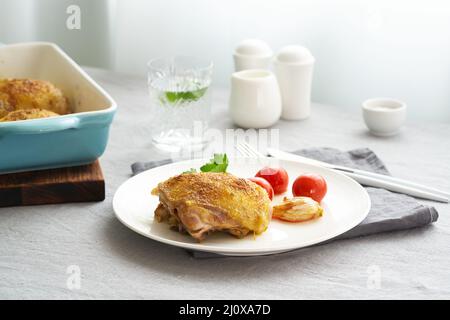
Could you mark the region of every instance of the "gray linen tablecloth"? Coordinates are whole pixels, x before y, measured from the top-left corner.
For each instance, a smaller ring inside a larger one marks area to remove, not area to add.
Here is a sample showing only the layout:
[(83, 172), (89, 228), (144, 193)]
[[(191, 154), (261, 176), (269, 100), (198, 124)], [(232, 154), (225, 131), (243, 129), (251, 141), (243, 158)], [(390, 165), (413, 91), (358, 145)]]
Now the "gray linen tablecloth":
[[(425, 226), (438, 220), (438, 213), (434, 207), (419, 204), (414, 198), (403, 194), (400, 194), (377, 188), (369, 187), (365, 187), (371, 199), (371, 209), (368, 215), (359, 225), (343, 234), (331, 240), (346, 239), (389, 231), (408, 229)], [(357, 149), (346, 152), (333, 148), (312, 148), (308, 149), (304, 149), (294, 152), (300, 155), (317, 160), (358, 169), (365, 170), (388, 175), (389, 172), (384, 164), (376, 155), (373, 151), (367, 148)], [(135, 174), (154, 167), (163, 165), (171, 162), (171, 160), (161, 160), (157, 161), (141, 162), (134, 163), (131, 167), (133, 174)], [(198, 251), (192, 251), (193, 256), (198, 258), (226, 257), (224, 256)]]
[[(325, 245), (306, 248), (300, 252), (258, 258), (232, 259), (195, 259), (184, 250), (162, 244), (139, 235), (125, 227), (115, 218), (112, 206), (112, 199), (117, 188), (130, 177), (130, 165), (133, 161), (151, 159), (160, 160), (168, 157), (152, 147), (150, 135), (151, 127), (148, 93), (145, 77), (128, 76), (96, 69), (86, 69), (96, 81), (116, 100), (119, 107), (111, 129), (107, 150), (100, 160), (106, 183), (106, 198), (104, 202), (5, 208), (0, 208), (0, 298), (9, 299), (80, 299), (131, 299), (189, 299), (363, 299), (372, 298), (415, 299), (450, 298), (450, 205), (420, 200), (421, 204), (435, 207), (440, 214), (439, 221), (426, 227), (376, 234), (355, 239), (335, 241)], [(415, 123), (410, 118), (401, 134), (387, 138), (381, 138), (370, 135), (364, 126), (359, 105), (351, 106), (346, 110), (336, 106), (316, 103), (312, 105), (312, 116), (306, 121), (280, 121), (273, 127), (280, 130), (280, 149), (289, 151), (320, 146), (332, 146), (342, 150), (350, 150), (363, 146), (370, 148), (386, 163), (393, 176), (411, 180), (450, 192), (450, 124), (423, 121)], [(218, 129), (234, 128), (227, 110), (229, 90), (214, 87), (213, 95), (212, 124)], [(67, 285), (78, 272), (81, 278), (79, 287)], [(371, 285), (374, 274), (379, 278), (378, 285)]]

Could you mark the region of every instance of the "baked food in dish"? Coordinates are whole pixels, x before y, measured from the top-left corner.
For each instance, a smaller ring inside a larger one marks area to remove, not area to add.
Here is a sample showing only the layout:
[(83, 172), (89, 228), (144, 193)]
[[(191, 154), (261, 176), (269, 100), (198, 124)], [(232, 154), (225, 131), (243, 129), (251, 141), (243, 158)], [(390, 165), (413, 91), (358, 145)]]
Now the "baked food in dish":
[(20, 79), (0, 79), (0, 118), (4, 117), (9, 113), (18, 110), (40, 109), (44, 109), (60, 115), (67, 114), (71, 112), (68, 102), (62, 91), (49, 82), (42, 80)]
[(58, 116), (58, 114), (54, 112), (48, 110), (40, 109), (27, 109), (25, 110), (16, 110), (8, 113), (5, 117), (1, 118), (0, 117), (0, 122), (13, 121), (25, 120), (43, 118)]
[(160, 222), (164, 221), (181, 232), (186, 232), (199, 241), (203, 240), (208, 233), (215, 231), (225, 231), (239, 238), (243, 237), (250, 233), (259, 234), (266, 230), (271, 219), (272, 210), (270, 200), (265, 190), (256, 184), (246, 179), (240, 178), (228, 173), (217, 172), (185, 173), (173, 177), (161, 183), (152, 191), (152, 195), (158, 195), (160, 202), (155, 211), (155, 218)]

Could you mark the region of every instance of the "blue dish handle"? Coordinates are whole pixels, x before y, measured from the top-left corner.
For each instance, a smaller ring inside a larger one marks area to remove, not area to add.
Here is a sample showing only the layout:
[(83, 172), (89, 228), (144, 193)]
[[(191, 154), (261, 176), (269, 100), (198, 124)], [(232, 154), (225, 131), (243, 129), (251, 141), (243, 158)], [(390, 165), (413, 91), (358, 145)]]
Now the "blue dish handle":
[(3, 136), (13, 134), (35, 134), (46, 133), (65, 130), (70, 129), (78, 128), (81, 120), (77, 117), (68, 117), (66, 118), (56, 118), (38, 119), (30, 121), (10, 122), (0, 123), (0, 136)]

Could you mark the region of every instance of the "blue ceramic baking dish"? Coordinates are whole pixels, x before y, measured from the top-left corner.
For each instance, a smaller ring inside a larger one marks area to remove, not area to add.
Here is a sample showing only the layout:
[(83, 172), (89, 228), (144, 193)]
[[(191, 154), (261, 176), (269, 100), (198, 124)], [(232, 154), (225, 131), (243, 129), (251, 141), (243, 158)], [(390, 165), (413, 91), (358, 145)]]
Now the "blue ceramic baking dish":
[(0, 122), (0, 174), (14, 172), (73, 166), (91, 163), (103, 154), (108, 141), (109, 129), (117, 109), (116, 104), (110, 96), (97, 84), (69, 57), (55, 44), (38, 42), (8, 45), (0, 47), (0, 78), (20, 78), (41, 79), (49, 81), (62, 90), (75, 113), (61, 116), (41, 119), (9, 122)]

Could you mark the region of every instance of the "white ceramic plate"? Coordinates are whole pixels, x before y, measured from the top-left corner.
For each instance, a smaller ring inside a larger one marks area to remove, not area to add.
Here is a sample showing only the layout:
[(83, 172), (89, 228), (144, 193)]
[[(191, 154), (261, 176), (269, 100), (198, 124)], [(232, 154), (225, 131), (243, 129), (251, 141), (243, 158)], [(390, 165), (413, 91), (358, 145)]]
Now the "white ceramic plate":
[[(226, 233), (214, 233), (208, 236), (202, 243), (198, 243), (188, 235), (179, 233), (170, 229), (167, 224), (155, 222), (153, 213), (159, 202), (157, 197), (150, 194), (151, 190), (160, 182), (170, 177), (192, 168), (198, 168), (208, 160), (192, 160), (174, 163), (145, 171), (129, 179), (118, 188), (113, 200), (113, 208), (118, 219), (125, 225), (136, 232), (157, 241), (187, 249), (211, 252), (219, 254), (242, 256), (273, 254), (292, 250), (320, 243), (335, 237), (351, 229), (360, 223), (368, 214), (370, 207), (370, 199), (365, 189), (353, 180), (343, 175), (322, 167), (290, 161), (269, 158), (261, 160), (266, 164), (278, 164), (286, 169), (291, 181), (286, 196), (291, 196), (291, 184), (298, 175), (305, 173), (316, 173), (322, 175), (327, 181), (328, 191), (326, 196), (321, 203), (324, 209), (324, 216), (314, 221), (299, 223), (291, 223), (275, 220), (271, 221), (267, 231), (255, 237), (250, 235), (242, 239), (238, 239)], [(264, 165), (253, 159), (240, 159), (230, 159), (228, 172), (241, 177), (251, 177)], [(274, 197), (274, 203), (282, 201), (282, 196)]]

